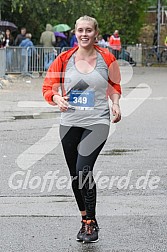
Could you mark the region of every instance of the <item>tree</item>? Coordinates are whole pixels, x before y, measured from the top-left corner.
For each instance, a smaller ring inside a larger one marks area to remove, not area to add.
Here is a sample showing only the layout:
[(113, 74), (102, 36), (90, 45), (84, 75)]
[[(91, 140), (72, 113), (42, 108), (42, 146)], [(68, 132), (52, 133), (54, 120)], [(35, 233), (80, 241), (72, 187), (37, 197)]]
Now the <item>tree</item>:
[(123, 43), (127, 44), (128, 43), (133, 43), (137, 42), (137, 41), (141, 26), (142, 26), (144, 18), (144, 12), (146, 8), (146, 1), (144, 0), (139, 0), (141, 1), (135, 0), (123, 0), (125, 1), (119, 0), (114, 0), (110, 1), (106, 0), (102, 1), (100, 0), (99, 3), (99, 9), (98, 11), (100, 15), (99, 20), (100, 18), (100, 28), (102, 33), (106, 32), (107, 33), (111, 34), (117, 28), (120, 32)]
[(42, 31), (44, 31), (46, 24), (49, 23), (53, 25), (60, 23), (66, 23), (74, 29), (75, 20), (81, 16), (86, 14), (87, 15), (94, 16), (98, 21), (100, 29), (100, 33), (104, 34), (107, 33), (111, 34), (117, 28), (120, 32), (123, 43), (128, 43), (137, 42), (139, 32), (144, 20), (144, 14), (147, 6), (154, 2), (154, 0), (108, 0), (84, 0), (80, 1), (74, 0), (48, 0), (44, 1), (38, 0), (34, 1), (30, 0), (0, 0), (0, 5), (3, 6), (2, 11), (2, 18), (13, 22), (17, 25), (19, 29), (23, 26), (27, 27), (28, 32), (32, 32), (34, 42), (39, 43), (39, 38)]

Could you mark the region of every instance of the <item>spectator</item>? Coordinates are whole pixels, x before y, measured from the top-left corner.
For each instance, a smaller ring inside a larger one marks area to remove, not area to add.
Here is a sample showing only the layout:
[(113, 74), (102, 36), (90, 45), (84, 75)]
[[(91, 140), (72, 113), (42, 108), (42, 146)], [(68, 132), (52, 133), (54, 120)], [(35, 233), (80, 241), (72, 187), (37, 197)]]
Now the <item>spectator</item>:
[[(26, 39), (26, 28), (24, 27), (21, 28), (21, 33), (17, 35), (17, 36), (14, 43), (15, 46), (19, 46), (22, 41), (22, 40)], [(15, 52), (16, 54), (16, 63), (17, 61), (16, 65), (20, 68), (21, 73), (23, 69), (22, 68), (22, 64), (21, 59), (22, 61), (21, 57), (22, 58), (21, 54), (21, 50), (17, 48)]]
[(119, 59), (119, 55), (121, 48), (121, 41), (118, 30), (115, 30), (113, 34), (112, 36), (111, 34), (109, 41), (109, 45), (112, 49), (112, 53), (115, 55), (116, 59)]
[(65, 38), (57, 36), (56, 39), (56, 47), (60, 47), (62, 49), (64, 47), (68, 47), (68, 44)]
[(70, 45), (70, 31), (67, 31), (63, 32), (66, 37), (66, 40), (69, 48)]
[(78, 45), (78, 42), (75, 34), (75, 30), (72, 30), (71, 33), (70, 43), (70, 47), (73, 47)]
[(11, 36), (11, 32), (10, 29), (6, 29), (5, 34), (3, 45), (4, 48), (5, 46), (6, 50), (6, 69), (8, 72), (11, 71), (12, 57), (12, 52), (13, 54), (12, 48), (9, 47), (14, 45), (14, 39), (12, 35)]
[[(21, 42), (19, 46), (22, 47), (23, 47), (22, 52), (22, 62), (21, 60), (22, 70), (25, 71), (26, 71), (26, 63), (28, 62), (28, 67), (28, 71), (32, 71), (32, 55), (34, 52), (36, 56), (36, 50), (32, 41), (31, 40), (32, 36), (31, 33), (27, 33), (26, 35), (26, 39)], [(26, 62), (27, 57), (28, 55), (28, 61), (27, 61)]]
[(54, 49), (53, 51), (53, 46), (55, 46), (56, 41), (52, 26), (51, 24), (47, 24), (46, 26), (46, 30), (43, 32), (42, 33), (40, 39), (40, 44), (42, 44), (44, 48), (45, 46), (44, 53), (44, 69), (47, 70), (55, 58)]
[(110, 35), (109, 35), (107, 36), (106, 37), (106, 41), (105, 39), (106, 47), (107, 47), (111, 46), (109, 45)]
[(24, 27), (21, 28), (21, 33), (16, 36), (18, 37), (16, 37), (14, 45), (17, 46), (19, 46), (22, 41), (22, 40), (26, 39), (26, 28)]
[(102, 47), (106, 47), (106, 43), (101, 34), (99, 34), (97, 38), (98, 42), (98, 45)]

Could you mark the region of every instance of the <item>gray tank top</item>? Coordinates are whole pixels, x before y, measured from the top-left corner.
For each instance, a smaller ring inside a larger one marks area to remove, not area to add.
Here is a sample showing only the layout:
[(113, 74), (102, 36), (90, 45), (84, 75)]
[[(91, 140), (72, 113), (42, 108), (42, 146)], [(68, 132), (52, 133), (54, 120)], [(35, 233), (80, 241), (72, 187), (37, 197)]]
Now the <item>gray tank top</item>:
[(69, 107), (67, 111), (61, 113), (61, 119), (60, 124), (66, 126), (75, 126), (82, 127), (89, 126), (95, 124), (105, 124), (109, 125), (110, 121), (110, 113), (109, 108), (108, 99), (106, 95), (106, 91), (108, 86), (108, 67), (100, 53), (97, 52), (97, 56), (96, 65), (92, 72), (88, 73), (83, 73), (79, 72), (75, 65), (74, 60), (75, 54), (72, 55), (67, 64), (65, 75), (64, 83), (64, 87), (69, 98)]

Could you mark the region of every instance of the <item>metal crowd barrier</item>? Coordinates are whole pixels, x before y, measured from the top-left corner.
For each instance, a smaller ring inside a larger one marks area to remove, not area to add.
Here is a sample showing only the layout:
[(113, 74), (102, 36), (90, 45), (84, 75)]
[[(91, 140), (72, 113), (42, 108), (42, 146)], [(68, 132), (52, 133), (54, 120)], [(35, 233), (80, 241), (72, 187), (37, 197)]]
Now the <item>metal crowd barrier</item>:
[(124, 60), (128, 62), (130, 62), (128, 63), (134, 66), (141, 66), (142, 64), (142, 46), (134, 45), (122, 45), (120, 51), (113, 50), (111, 47), (107, 46), (107, 47), (111, 53), (113, 53), (117, 59), (118, 60)]
[[(156, 47), (147, 47), (141, 45), (141, 44), (138, 44), (134, 45), (122, 45), (122, 47), (120, 51), (116, 52), (110, 47), (108, 46), (101, 46), (108, 48), (110, 52), (111, 52), (115, 55), (117, 59), (124, 60), (130, 63), (131, 65), (136, 66), (141, 66), (143, 65), (150, 66), (154, 64), (167, 64), (167, 47), (161, 46), (159, 48), (159, 53), (157, 53), (157, 51)], [(65, 47), (61, 50), (64, 51), (66, 51), (71, 48), (69, 47)]]
[(133, 65), (142, 66), (142, 56), (143, 52), (142, 47), (141, 45), (127, 45), (129, 46), (124, 46), (122, 47), (123, 53), (124, 56), (125, 54), (125, 60), (129, 61), (129, 63)]
[[(0, 59), (1, 57), (0, 66), (0, 77), (4, 76), (6, 73), (9, 74), (17, 73), (20, 74), (27, 73), (31, 74), (35, 72), (40, 73), (45, 73), (50, 65), (54, 60), (61, 52), (66, 51), (72, 47), (65, 47), (61, 49), (60, 47), (42, 47), (38, 46), (26, 48), (20, 47), (12, 47), (14, 46), (0, 49)], [(163, 64), (166, 63), (167, 65), (167, 48), (163, 47), (158, 47), (158, 54), (156, 47), (143, 47), (140, 45), (123, 45), (121, 49), (116, 56), (118, 59), (122, 59), (129, 62), (130, 64), (139, 66), (144, 65), (151, 65), (155, 63)], [(114, 55), (114, 52), (111, 47), (107, 47)]]
[(6, 50), (6, 73), (28, 73), (37, 72), (39, 73), (47, 71), (47, 70), (49, 66), (54, 60), (61, 51), (61, 47), (51, 47), (53, 48), (47, 47), (49, 48), (43, 47), (30, 47), (26, 48), (20, 47), (15, 47), (11, 46), (13, 47), (7, 47)]
[[(133, 45), (135, 46), (127, 45), (129, 46), (124, 45), (122, 46), (121, 51), (116, 51), (111, 48), (112, 47), (102, 45), (98, 45), (101, 47), (110, 49), (108, 50), (113, 53), (117, 59), (121, 59), (129, 62), (130, 64), (135, 65), (141, 66), (142, 64), (142, 48), (139, 44), (139, 46)], [(66, 51), (72, 47), (65, 47), (61, 49), (63, 50), (61, 51)]]
[(61, 49), (61, 53), (62, 52), (66, 51), (72, 48), (70, 47), (64, 47)]
[(48, 48), (44, 47), (34, 47), (36, 48), (29, 47), (28, 49), (27, 47), (28, 57), (28, 72), (37, 72), (42, 73), (47, 71), (50, 65), (54, 60), (61, 52), (61, 48), (59, 47)]
[(5, 75), (6, 69), (6, 50), (4, 48), (0, 48), (0, 78), (1, 78)]

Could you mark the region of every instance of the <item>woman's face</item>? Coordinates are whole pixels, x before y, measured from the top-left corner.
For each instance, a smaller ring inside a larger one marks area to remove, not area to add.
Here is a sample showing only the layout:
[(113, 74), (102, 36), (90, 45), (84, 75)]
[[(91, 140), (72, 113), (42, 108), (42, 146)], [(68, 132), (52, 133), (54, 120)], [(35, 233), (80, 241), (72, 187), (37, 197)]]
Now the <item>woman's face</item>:
[(78, 44), (81, 47), (86, 48), (90, 48), (94, 43), (95, 42), (95, 38), (98, 34), (99, 33), (95, 30), (94, 23), (92, 21), (88, 21), (82, 20), (84, 21), (79, 21), (77, 24), (75, 34), (77, 38)]
[(9, 36), (10, 34), (10, 30), (6, 30), (6, 35)]

